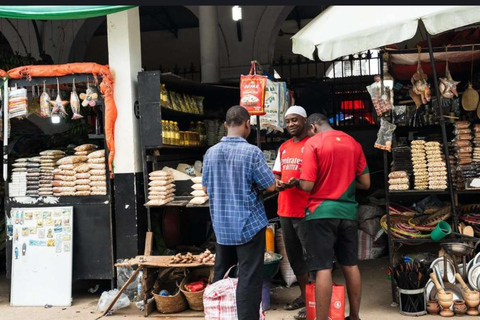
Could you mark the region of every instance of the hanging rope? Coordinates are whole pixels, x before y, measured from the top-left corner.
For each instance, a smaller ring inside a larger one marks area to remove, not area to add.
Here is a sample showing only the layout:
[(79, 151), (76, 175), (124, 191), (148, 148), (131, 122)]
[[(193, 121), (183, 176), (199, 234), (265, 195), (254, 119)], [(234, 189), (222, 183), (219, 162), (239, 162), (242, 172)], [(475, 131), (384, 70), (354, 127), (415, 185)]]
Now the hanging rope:
[(471, 81), (473, 81), (473, 77), (474, 61), (474, 47), (472, 44), (472, 56), (471, 71)]

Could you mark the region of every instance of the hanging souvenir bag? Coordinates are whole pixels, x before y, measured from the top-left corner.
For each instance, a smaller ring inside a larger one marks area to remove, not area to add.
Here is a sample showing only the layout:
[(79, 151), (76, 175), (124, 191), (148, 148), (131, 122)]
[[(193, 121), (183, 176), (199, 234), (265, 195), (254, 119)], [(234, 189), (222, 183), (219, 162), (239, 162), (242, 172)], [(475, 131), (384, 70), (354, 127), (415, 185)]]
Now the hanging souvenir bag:
[(257, 75), (256, 70), (256, 61), (252, 61), (251, 67), (250, 71), (248, 75), (241, 75), (240, 84), (240, 106), (246, 108), (250, 115), (256, 115), (260, 116), (266, 114), (264, 105), (265, 101), (265, 95), (267, 80), (267, 76)]

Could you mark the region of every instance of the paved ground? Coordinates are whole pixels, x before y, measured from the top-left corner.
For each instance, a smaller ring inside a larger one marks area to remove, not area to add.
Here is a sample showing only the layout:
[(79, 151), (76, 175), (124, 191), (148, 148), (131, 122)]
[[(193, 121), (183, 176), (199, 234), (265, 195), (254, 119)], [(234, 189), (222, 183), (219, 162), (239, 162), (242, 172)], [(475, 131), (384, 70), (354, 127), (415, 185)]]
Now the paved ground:
[[(28, 308), (18, 307), (10, 307), (8, 299), (9, 293), (9, 284), (2, 271), (0, 281), (0, 319), (31, 320), (73, 319), (92, 320), (97, 318), (100, 314), (96, 309), (99, 294), (90, 294), (83, 290), (74, 294), (72, 307), (66, 308), (44, 308), (32, 307)], [(385, 257), (379, 260), (362, 261), (360, 265), (363, 281), (363, 290), (361, 316), (363, 320), (376, 319), (387, 320), (405, 318), (398, 313), (398, 308), (391, 307), (391, 298), (390, 283), (387, 279), (386, 268), (389, 262)], [(279, 286), (272, 286), (271, 300), (273, 308), (267, 312), (267, 320), (282, 320), (293, 319), (294, 311), (284, 311), (281, 307), (299, 294), (298, 287), (287, 288)], [(132, 304), (130, 308), (118, 310), (109, 320), (122, 319), (144, 319), (143, 314)], [(335, 278), (336, 283), (344, 283), (341, 271), (336, 271)], [(186, 320), (191, 318), (175, 316), (177, 317), (165, 317), (161, 319), (169, 319)], [(425, 316), (429, 319), (440, 319), (440, 316)], [(347, 304), (347, 315), (348, 313), (348, 302)]]

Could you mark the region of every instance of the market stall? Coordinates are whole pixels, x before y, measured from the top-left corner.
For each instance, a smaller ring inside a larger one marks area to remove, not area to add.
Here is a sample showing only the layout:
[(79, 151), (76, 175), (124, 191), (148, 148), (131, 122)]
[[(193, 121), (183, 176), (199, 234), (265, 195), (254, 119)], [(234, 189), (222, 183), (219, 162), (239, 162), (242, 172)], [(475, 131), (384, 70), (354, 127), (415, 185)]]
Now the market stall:
[[(465, 299), (472, 309), (469, 314), (478, 314), (472, 295), (478, 296), (478, 280), (471, 267), (475, 265), (477, 249), (470, 245), (478, 240), (471, 225), (467, 225), (465, 221), (475, 222), (476, 211), (480, 184), (477, 168), (478, 156), (477, 152), (479, 123), (477, 82), (467, 87), (467, 82), (472, 80), (474, 63), (477, 58), (476, 41), (467, 43), (463, 49), (450, 51), (445, 45), (451, 43), (440, 41), (442, 48), (434, 48), (431, 36), (478, 22), (478, 7), (443, 6), (421, 7), (414, 11), (404, 7), (341, 7), (333, 6), (325, 11), (293, 37), (293, 51), (312, 58), (316, 48), (320, 59), (327, 60), (373, 48), (383, 47), (411, 39), (418, 31), (426, 35), (427, 40), (411, 63), (405, 63), (407, 51), (387, 51), (389, 60), (411, 65), (402, 69), (392, 63), (383, 65), (381, 77), (368, 87), (380, 124), (376, 146), (384, 151), (386, 199), (386, 214), (380, 223), (389, 237), (392, 286), (392, 300), (400, 302), (400, 313), (419, 316), (427, 313), (427, 300), (434, 299), (428, 303), (428, 312), (435, 313), (442, 307), (441, 316), (451, 316), (450, 307), (459, 315), (465, 312), (465, 301), (453, 306), (453, 299)], [(428, 52), (429, 64), (421, 64), (421, 57)], [(402, 90), (408, 91), (409, 99), (399, 97)], [(448, 58), (450, 54), (455, 67), (449, 70)], [(430, 243), (422, 248), (434, 255), (430, 256), (416, 245)], [(425, 274), (425, 267), (431, 267), (435, 272)], [(473, 291), (462, 283), (466, 277)], [(386, 71), (399, 77), (396, 82)], [(462, 64), (472, 68), (467, 71), (462, 68)], [(461, 73), (470, 75), (462, 80)], [(438, 70), (437, 59), (442, 61)], [(425, 282), (424, 275), (432, 279)]]
[[(149, 315), (157, 309), (161, 313), (173, 314), (159, 304), (159, 289), (155, 283), (163, 269), (172, 267), (171, 261), (180, 253), (182, 262), (189, 254), (195, 257), (210, 250), (214, 256), (215, 240), (210, 220), (208, 197), (204, 194), (201, 184), (202, 160), (207, 149), (217, 143), (227, 133), (224, 124), (225, 113), (229, 107), (239, 104), (240, 94), (238, 87), (231, 87), (224, 85), (206, 85), (187, 80), (172, 74), (162, 74), (157, 71), (145, 71), (138, 74), (139, 96), (138, 114), (140, 119), (140, 136), (144, 161), (145, 201), (148, 217), (148, 230), (154, 232), (153, 240), (155, 256), (150, 257), (140, 256), (126, 263), (133, 263), (144, 268), (142, 276), (142, 290), (145, 306), (145, 315)], [(266, 147), (267, 160), (272, 167), (276, 154), (276, 150), (283, 140), (279, 139), (277, 134), (272, 132), (271, 128), (279, 124), (271, 119), (279, 120), (278, 108), (279, 103), (278, 85), (274, 82), (267, 90), (267, 110), (271, 113), (270, 117), (261, 117), (262, 132), (253, 129), (248, 141)], [(202, 262), (194, 261), (172, 266), (195, 270), (202, 266), (210, 266), (213, 261), (204, 258)], [(266, 205), (275, 203), (276, 193), (264, 198)], [(151, 259), (150, 265), (144, 261)], [(278, 137), (274, 142), (273, 135)], [(204, 316), (201, 312), (196, 315)]]
[[(113, 132), (116, 116), (116, 109), (113, 97), (113, 80), (108, 67), (90, 63), (77, 63), (75, 64), (44, 66), (25, 66), (1, 73), (4, 78), (3, 103), (4, 170), (3, 175), (6, 185), (5, 204), (8, 224), (16, 225), (25, 220), (29, 208), (55, 212), (55, 208), (68, 206), (73, 208), (73, 222), (71, 226), (63, 225), (52, 218), (44, 217), (38, 219), (36, 228), (29, 231), (30, 235), (36, 237), (26, 245), (43, 245), (45, 233), (56, 253), (73, 252), (73, 279), (114, 279), (113, 261), (114, 257), (113, 241), (111, 180), (113, 176), (112, 167), (114, 152)], [(60, 122), (65, 122), (77, 130), (71, 129), (64, 139), (52, 140), (51, 136), (45, 134), (45, 141), (20, 149), (9, 147), (10, 119), (24, 119), (28, 117), (34, 117), (39, 126), (46, 128)], [(15, 254), (13, 247), (18, 248), (24, 240), (9, 234), (7, 257), (8, 267)], [(54, 229), (71, 228), (70, 233), (75, 235), (75, 240), (69, 245), (70, 237), (56, 239), (48, 233)], [(90, 133), (77, 129), (83, 120), (83, 126), (93, 128)], [(54, 246), (52, 240), (59, 242)], [(7, 274), (11, 272), (9, 267)]]

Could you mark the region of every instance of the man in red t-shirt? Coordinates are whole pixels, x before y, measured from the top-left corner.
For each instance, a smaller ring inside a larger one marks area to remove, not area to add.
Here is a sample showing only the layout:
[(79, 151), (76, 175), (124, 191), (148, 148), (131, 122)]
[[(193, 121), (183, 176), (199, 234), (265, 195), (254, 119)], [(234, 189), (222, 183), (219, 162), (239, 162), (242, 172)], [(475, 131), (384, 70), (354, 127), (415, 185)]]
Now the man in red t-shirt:
[(354, 320), (359, 320), (359, 313), (361, 294), (361, 278), (357, 263), (357, 256), (358, 204), (355, 200), (355, 189), (368, 189), (370, 185), (370, 177), (365, 157), (361, 145), (346, 133), (332, 129), (326, 116), (315, 113), (308, 118), (307, 125), (311, 137), (305, 145), (300, 185), (303, 190), (310, 193), (309, 199), (306, 211), (307, 231), (307, 250), (309, 266), (311, 271), (316, 271), (316, 320), (327, 320), (332, 290), (332, 260), (335, 255), (345, 276), (350, 307), (350, 315), (345, 319)]
[[(303, 153), (305, 144), (309, 138), (307, 131), (306, 123), (307, 115), (305, 109), (299, 106), (292, 106), (286, 111), (285, 118), (286, 127), (292, 137), (280, 146), (273, 171), (277, 182), (277, 189), (280, 191), (278, 199), (278, 214), (280, 219), (285, 247), (289, 262), (297, 278), (301, 291), (301, 295), (292, 302), (283, 307), (287, 310), (294, 310), (305, 307), (305, 287), (308, 282), (308, 269), (305, 252), (306, 232), (304, 220), (305, 214), (305, 209), (308, 199), (309, 194), (299, 188), (300, 171), (302, 164)], [(305, 319), (305, 309), (301, 309), (295, 319)]]

